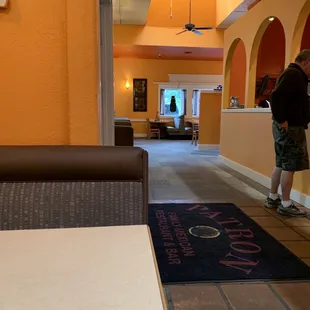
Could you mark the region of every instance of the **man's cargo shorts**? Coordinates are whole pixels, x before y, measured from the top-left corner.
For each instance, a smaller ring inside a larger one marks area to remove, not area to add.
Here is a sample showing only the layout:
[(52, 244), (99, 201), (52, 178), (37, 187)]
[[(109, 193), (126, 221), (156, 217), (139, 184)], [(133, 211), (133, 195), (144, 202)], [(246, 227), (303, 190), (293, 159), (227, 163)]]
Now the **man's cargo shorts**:
[(289, 127), (287, 131), (284, 129), (280, 128), (279, 124), (275, 121), (273, 121), (273, 135), (275, 143), (276, 165), (277, 167), (281, 168), (285, 171), (300, 171), (309, 169), (309, 159), (307, 147), (306, 133), (304, 127)]

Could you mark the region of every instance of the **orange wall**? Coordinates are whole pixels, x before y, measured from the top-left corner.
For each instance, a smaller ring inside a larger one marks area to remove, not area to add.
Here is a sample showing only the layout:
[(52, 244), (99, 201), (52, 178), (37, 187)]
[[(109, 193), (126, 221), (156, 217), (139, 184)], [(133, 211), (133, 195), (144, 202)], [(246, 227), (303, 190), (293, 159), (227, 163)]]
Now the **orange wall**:
[(67, 87), (69, 111), (69, 124), (70, 144), (79, 145), (95, 145), (99, 143), (99, 130), (98, 101), (99, 96), (98, 92), (99, 88), (99, 56), (98, 23), (98, 12), (99, 2), (95, 1), (75, 0), (66, 0), (67, 4), (67, 48), (68, 76)]
[(248, 10), (252, 9), (254, 6), (258, 4), (261, 0), (255, 0), (252, 4), (248, 6)]
[[(225, 113), (222, 113), (221, 136), (221, 140), (220, 149), (221, 155), (227, 158), (259, 173), (270, 178), (275, 162), (275, 158), (273, 146), (271, 113)], [(298, 173), (296, 173), (294, 184), (294, 189), (310, 196), (310, 175), (309, 171)], [(310, 150), (310, 133), (308, 129), (307, 133), (308, 143), (308, 147)]]
[[(132, 119), (136, 119), (155, 118), (158, 107), (158, 85), (154, 84), (154, 82), (168, 82), (168, 74), (222, 74), (222, 61), (186, 61), (164, 60), (156, 60), (132, 59), (118, 58), (114, 59), (115, 81), (115, 107), (116, 115), (120, 117), (128, 117)], [(148, 112), (133, 112), (133, 103), (132, 80), (134, 78), (147, 78), (148, 88)], [(125, 84), (127, 79), (130, 83), (130, 89), (126, 89)]]
[(243, 41), (240, 40), (237, 45), (234, 52), (232, 60), (231, 68), (230, 81), (230, 88), (229, 97), (233, 96), (237, 96), (239, 97), (239, 101), (241, 104), (245, 104), (245, 94), (246, 72), (246, 52), (245, 47)]
[(306, 49), (310, 49), (310, 14), (308, 18), (304, 29), (302, 42), (301, 46), (301, 50)]
[(66, 16), (66, 2), (61, 0), (55, 1), (32, 1), (30, 5), (29, 1), (18, 0), (10, 5), (11, 9), (0, 12), (1, 45), (0, 52), (0, 100), (1, 104), (0, 123), (0, 144), (56, 143), (64, 144), (69, 142), (68, 129), (67, 77), (66, 40), (65, 26)]
[(201, 93), (200, 105), (199, 128), (199, 144), (203, 145), (207, 144), (211, 144), (220, 145), (220, 136), (221, 112), (222, 106), (221, 104), (222, 98), (221, 94), (217, 93)]
[(98, 64), (96, 34), (97, 9), (94, 1), (72, 0), (34, 0), (30, 1), (20, 0), (13, 0), (9, 9), (0, 11), (0, 36), (1, 40), (0, 55), (0, 144), (87, 144), (98, 143), (97, 98), (98, 79), (97, 70)]
[(272, 75), (279, 76), (284, 69), (285, 63), (285, 37), (284, 30), (281, 23), (277, 18), (274, 21), (270, 23), (265, 31), (261, 41), (258, 54), (257, 65), (257, 77), (261, 78), (262, 77), (267, 74)]

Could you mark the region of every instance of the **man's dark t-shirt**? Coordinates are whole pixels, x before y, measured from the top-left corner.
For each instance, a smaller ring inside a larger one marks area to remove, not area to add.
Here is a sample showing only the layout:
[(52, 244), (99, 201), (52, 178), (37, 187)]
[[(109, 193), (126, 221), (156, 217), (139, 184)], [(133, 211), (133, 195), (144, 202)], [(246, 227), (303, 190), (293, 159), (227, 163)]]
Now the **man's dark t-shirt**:
[(282, 73), (277, 81), (275, 89), (272, 93), (270, 99), (273, 118), (275, 120), (280, 124), (287, 121), (289, 126), (306, 127), (310, 121), (309, 101), (307, 92), (308, 82), (308, 78), (305, 72), (295, 63), (291, 63), (286, 70)]

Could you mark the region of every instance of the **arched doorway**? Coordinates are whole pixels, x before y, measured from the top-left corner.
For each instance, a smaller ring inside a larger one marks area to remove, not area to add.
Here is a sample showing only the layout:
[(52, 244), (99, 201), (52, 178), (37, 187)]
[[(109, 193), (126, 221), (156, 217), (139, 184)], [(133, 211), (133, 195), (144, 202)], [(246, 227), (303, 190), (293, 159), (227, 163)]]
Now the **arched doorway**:
[(303, 33), (301, 44), (301, 46), (300, 50), (309, 49), (310, 49), (310, 12), (309, 14), (304, 28)]
[(309, 18), (310, 12), (310, 1), (306, 1), (306, 2), (303, 7), (299, 14), (295, 27), (294, 32), (292, 43), (291, 57), (291, 61), (294, 61), (295, 58), (300, 51), (304, 49), (309, 49), (310, 47), (310, 16)]
[(246, 74), (246, 51), (245, 46), (242, 40), (239, 40), (237, 44), (233, 53), (231, 65), (230, 78), (230, 82), (229, 97), (239, 97), (239, 104), (245, 105), (245, 96)]
[(257, 57), (255, 99), (255, 104), (261, 107), (269, 108), (268, 101), (271, 93), (275, 86), (276, 80), (284, 69), (285, 65), (285, 34), (284, 29), (279, 19), (271, 16), (268, 20), (269, 22), (264, 32), (260, 42)]
[(230, 104), (229, 99), (231, 97), (238, 97), (240, 104), (245, 104), (245, 97), (246, 75), (246, 51), (244, 43), (240, 38), (236, 38), (233, 42), (229, 49), (226, 60), (224, 77), (225, 81), (224, 97), (223, 102), (223, 108), (228, 108)]

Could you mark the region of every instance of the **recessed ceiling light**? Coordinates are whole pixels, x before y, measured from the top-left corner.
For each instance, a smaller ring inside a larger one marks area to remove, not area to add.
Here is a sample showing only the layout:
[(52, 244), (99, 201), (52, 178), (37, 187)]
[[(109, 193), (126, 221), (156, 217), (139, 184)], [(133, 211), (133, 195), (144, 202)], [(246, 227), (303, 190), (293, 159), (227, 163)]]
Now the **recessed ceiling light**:
[(269, 17), (269, 21), (274, 21), (275, 17)]

